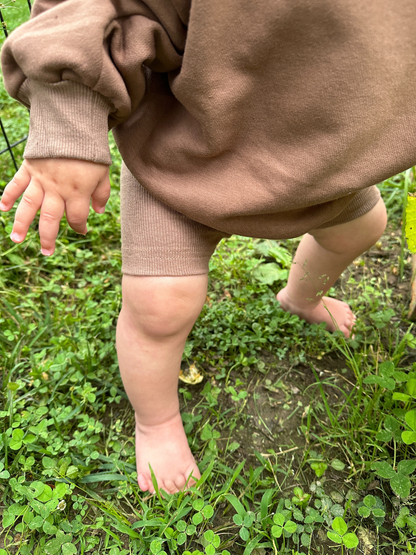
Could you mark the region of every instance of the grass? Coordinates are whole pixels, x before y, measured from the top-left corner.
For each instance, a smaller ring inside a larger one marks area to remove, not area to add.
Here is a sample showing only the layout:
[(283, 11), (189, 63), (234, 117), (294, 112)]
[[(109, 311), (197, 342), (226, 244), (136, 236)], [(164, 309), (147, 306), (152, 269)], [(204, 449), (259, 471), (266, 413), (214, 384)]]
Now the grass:
[[(414, 482), (416, 431), (416, 340), (407, 317), (407, 284), (411, 270), (401, 232), (404, 189), (415, 190), (411, 172), (399, 175), (379, 185), (389, 211), (390, 226), (378, 245), (349, 268), (331, 293), (346, 299), (359, 317), (355, 339), (346, 342), (341, 335), (327, 333), (318, 325), (310, 326), (280, 310), (274, 294), (283, 285), (298, 240), (276, 242), (234, 237), (221, 243), (211, 262), (209, 292), (206, 304), (188, 340), (183, 359), (183, 370), (195, 363), (204, 381), (194, 385), (180, 382), (179, 389), (184, 425), (203, 477), (189, 495), (144, 495), (136, 484), (132, 411), (122, 387), (114, 348), (115, 326), (121, 302), (121, 269), (119, 215), (119, 156), (112, 141), (112, 193), (105, 215), (90, 214), (88, 236), (77, 235), (62, 222), (54, 257), (41, 257), (36, 221), (23, 245), (14, 245), (9, 238), (14, 212), (1, 214), (0, 321), (0, 555), (106, 554), (111, 555), (180, 553), (237, 555), (357, 553), (400, 554), (415, 552), (416, 519)], [(27, 132), (27, 112), (1, 92), (2, 114), (13, 142)], [(0, 157), (2, 187), (15, 172), (7, 153)], [(26, 3), (21, 0), (13, 14), (17, 22)], [(22, 146), (14, 151), (21, 162)]]

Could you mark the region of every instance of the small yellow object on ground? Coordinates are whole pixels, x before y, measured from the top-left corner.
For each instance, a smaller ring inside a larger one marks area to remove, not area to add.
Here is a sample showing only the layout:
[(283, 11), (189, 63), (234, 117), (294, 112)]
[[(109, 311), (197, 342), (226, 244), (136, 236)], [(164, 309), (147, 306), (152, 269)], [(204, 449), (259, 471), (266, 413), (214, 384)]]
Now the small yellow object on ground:
[(179, 379), (183, 382), (191, 385), (195, 385), (199, 383), (203, 380), (203, 377), (196, 367), (195, 363), (194, 363), (184, 372), (181, 370), (179, 374)]

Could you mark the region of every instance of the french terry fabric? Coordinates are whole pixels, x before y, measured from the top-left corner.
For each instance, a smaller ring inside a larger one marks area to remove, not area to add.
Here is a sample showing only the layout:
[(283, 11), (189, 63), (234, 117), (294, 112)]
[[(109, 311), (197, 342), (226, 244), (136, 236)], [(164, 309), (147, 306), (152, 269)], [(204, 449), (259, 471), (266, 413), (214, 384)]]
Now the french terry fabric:
[(416, 164), (416, 1), (409, 0), (191, 0), (39, 0), (34, 4), (32, 19), (11, 33), (2, 50), (2, 65), (7, 91), (31, 109), (30, 131), (25, 158), (70, 157), (111, 164), (107, 132), (111, 128), (126, 165), (137, 180), (155, 198), (197, 222), (226, 233), (260, 237), (283, 238), (298, 236), (336, 218), (361, 190)]

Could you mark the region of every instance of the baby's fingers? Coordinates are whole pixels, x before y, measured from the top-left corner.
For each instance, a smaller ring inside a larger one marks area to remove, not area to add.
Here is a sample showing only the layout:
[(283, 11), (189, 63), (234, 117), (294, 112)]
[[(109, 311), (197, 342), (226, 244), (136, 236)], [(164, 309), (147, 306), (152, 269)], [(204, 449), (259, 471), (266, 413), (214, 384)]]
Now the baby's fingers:
[(42, 254), (49, 256), (55, 251), (55, 241), (59, 231), (60, 222), (64, 214), (65, 208), (65, 201), (59, 196), (46, 195), (43, 203), (41, 209), (39, 221), (39, 232)]
[(19, 243), (23, 241), (26, 236), (28, 230), (38, 211), (42, 204), (44, 195), (43, 189), (33, 181), (32, 181), (26, 190), (16, 210), (12, 233), (11, 237), (13, 241)]
[(23, 164), (6, 187), (1, 198), (0, 206), (0, 210), (7, 211), (11, 209), (15, 202), (21, 195), (26, 189), (30, 183), (31, 177), (29, 173), (24, 164)]
[(111, 191), (111, 187), (108, 173), (107, 169), (107, 175), (102, 179), (93, 192), (91, 196), (92, 198), (92, 206), (96, 213), (103, 213), (105, 210), (105, 206), (110, 196)]

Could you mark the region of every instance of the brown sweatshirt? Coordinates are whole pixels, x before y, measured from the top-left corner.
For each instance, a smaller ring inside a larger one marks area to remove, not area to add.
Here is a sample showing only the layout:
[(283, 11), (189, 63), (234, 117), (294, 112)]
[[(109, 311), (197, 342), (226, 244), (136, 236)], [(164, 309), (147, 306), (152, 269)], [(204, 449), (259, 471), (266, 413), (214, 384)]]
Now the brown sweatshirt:
[(416, 163), (416, 0), (191, 0), (64, 0), (36, 0), (31, 20), (12, 32), (2, 50), (2, 64), (7, 91), (31, 109), (30, 133), (25, 153), (26, 158), (69, 157), (111, 164), (107, 132), (111, 127), (123, 158), (136, 179), (157, 198), (192, 219), (225, 232), (260, 237), (295, 237), (335, 217), (350, 203), (356, 192), (408, 168)]

